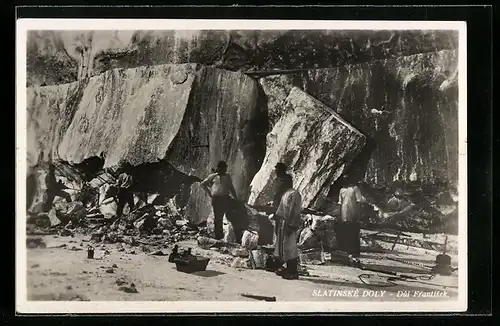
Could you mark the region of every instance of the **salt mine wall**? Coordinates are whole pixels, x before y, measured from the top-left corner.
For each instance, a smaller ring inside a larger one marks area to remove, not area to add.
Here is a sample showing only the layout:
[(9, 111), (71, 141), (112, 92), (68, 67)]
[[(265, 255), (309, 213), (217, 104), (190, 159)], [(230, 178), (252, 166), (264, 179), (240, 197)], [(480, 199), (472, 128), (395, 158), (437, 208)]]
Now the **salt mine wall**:
[(310, 70), (304, 73), (292, 75), (269, 76), (259, 80), (268, 98), (268, 107), (271, 126), (282, 116), (283, 104), (293, 86), (298, 87), (327, 105), (369, 138), (374, 148), (368, 161), (364, 179), (370, 184), (389, 184), (395, 181), (410, 182), (416, 181), (428, 184), (448, 183), (455, 187), (458, 177), (458, 94), (457, 51), (443, 50), (436, 52), (432, 52), (335, 68)]
[[(267, 77), (260, 80), (265, 94), (271, 128), (280, 116), (280, 107), (292, 86), (298, 87), (329, 106), (369, 138), (367, 143), (374, 149), (367, 159), (365, 180), (372, 184), (387, 184), (395, 181), (433, 183), (450, 182), (453, 187), (457, 180), (458, 134), (457, 31), (220, 31), (207, 31), (85, 31), (64, 32), (58, 31), (31, 31), (28, 36), (28, 85), (59, 84), (80, 78), (82, 83), (86, 83), (86, 77), (100, 74), (114, 68), (126, 68), (174, 63), (195, 62), (231, 70), (259, 70), (308, 68), (308, 72), (292, 75)], [(50, 95), (50, 101), (70, 101), (70, 94), (83, 94), (75, 91), (76, 83), (67, 89), (68, 96)], [(60, 137), (55, 134), (46, 134), (50, 137)]]
[[(33, 168), (60, 161), (75, 165), (92, 158), (103, 158), (103, 168), (112, 167), (124, 161), (136, 166), (162, 161), (166, 161), (179, 171), (199, 180), (207, 176), (218, 159), (227, 161), (238, 194), (242, 199), (246, 198), (251, 179), (260, 167), (263, 157), (259, 159), (258, 152), (263, 154), (262, 143), (258, 132), (262, 121), (262, 111), (257, 107), (258, 83), (244, 74), (191, 64), (185, 64), (110, 70), (102, 74), (80, 82), (55, 86), (27, 88), (28, 133), (30, 141), (28, 145), (28, 166)], [(207, 202), (200, 214), (207, 216), (209, 207)], [(207, 197), (203, 192), (191, 195)]]
[[(304, 191), (315, 190), (306, 196), (304, 206), (310, 207), (327, 192), (329, 184), (348, 168), (360, 170), (369, 186), (386, 186), (398, 182), (455, 188), (458, 177), (458, 103), (457, 34), (451, 31), (314, 31), (310, 33), (300, 31), (134, 31), (125, 42), (118, 32), (100, 31), (81, 33), (73, 40), (62, 31), (33, 31), (28, 34), (27, 79), (28, 179), (36, 190), (27, 195), (42, 200), (48, 184), (54, 181), (52, 174), (47, 174), (48, 163), (55, 163), (59, 168), (82, 164), (90, 159), (102, 160), (102, 167), (111, 167), (124, 160), (140, 167), (142, 177), (149, 168), (166, 165), (189, 177), (187, 216), (195, 222), (205, 221), (210, 211), (210, 200), (198, 184), (220, 158), (226, 160), (240, 198), (262, 205), (268, 198), (272, 182), (272, 167), (276, 160), (286, 161), (291, 167), (295, 183)], [(315, 126), (304, 131), (328, 143), (328, 136), (314, 120), (336, 125), (328, 110), (338, 114), (338, 118), (363, 137), (350, 141), (331, 136), (331, 143), (321, 149), (321, 154), (336, 152), (340, 159), (322, 162), (332, 169), (325, 178), (311, 178), (301, 167), (321, 166), (304, 140), (301, 152), (294, 151), (293, 132), (282, 134), (276, 127), (288, 128), (290, 120), (296, 126)], [(252, 79), (243, 73), (247, 71), (306, 68), (304, 71)], [(340, 150), (338, 144), (351, 144), (352, 149)], [(304, 114), (305, 107), (312, 111)]]
[(458, 32), (449, 30), (406, 30), (400, 31), (381, 30), (377, 31), (343, 30), (212, 30), (194, 31), (190, 30), (124, 31), (29, 31), (27, 49), (27, 86), (61, 84), (98, 75), (108, 70), (118, 68), (132, 68), (147, 65), (153, 65), (187, 63), (198, 63), (234, 71), (310, 68), (323, 68), (341, 66), (384, 59), (395, 58), (421, 53), (436, 52), (445, 49), (456, 49), (458, 45)]

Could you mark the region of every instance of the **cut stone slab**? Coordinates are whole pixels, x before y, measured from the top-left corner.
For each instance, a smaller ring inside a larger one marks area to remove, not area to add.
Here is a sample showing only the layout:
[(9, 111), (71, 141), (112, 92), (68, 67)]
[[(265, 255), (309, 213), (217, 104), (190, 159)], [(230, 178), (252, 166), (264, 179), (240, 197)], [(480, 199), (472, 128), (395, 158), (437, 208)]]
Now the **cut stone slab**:
[(284, 113), (276, 123), (273, 129), (267, 136), (267, 147), (265, 159), (261, 168), (252, 180), (248, 203), (252, 205), (264, 205), (272, 199), (275, 179), (274, 167), (279, 162), (283, 162), (288, 166), (293, 179), (294, 186), (301, 194), (304, 208), (312, 208), (318, 200), (327, 195), (330, 187), (342, 174), (349, 166), (352, 161), (364, 148), (366, 141), (366, 137), (324, 104), (296, 87), (293, 87), (284, 103)]

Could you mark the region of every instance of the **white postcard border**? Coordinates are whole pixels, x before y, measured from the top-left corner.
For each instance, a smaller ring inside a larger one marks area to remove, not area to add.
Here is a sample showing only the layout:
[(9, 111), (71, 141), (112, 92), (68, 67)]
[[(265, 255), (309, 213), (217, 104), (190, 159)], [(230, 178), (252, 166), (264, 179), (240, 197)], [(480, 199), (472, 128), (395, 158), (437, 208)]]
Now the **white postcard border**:
[[(219, 312), (241, 313), (258, 312), (264, 313), (277, 312), (287, 313), (314, 312), (320, 313), (335, 312), (459, 312), (467, 310), (467, 140), (467, 78), (466, 23), (457, 21), (339, 21), (271, 20), (195, 20), (175, 19), (167, 20), (145, 19), (18, 19), (16, 29), (16, 193), (16, 313), (64, 314), (73, 313), (207, 313)], [(349, 30), (459, 30), (459, 36), (459, 174), (459, 233), (458, 268), (459, 290), (457, 299), (448, 301), (410, 302), (341, 302), (337, 301), (313, 302), (309, 301), (265, 302), (237, 301), (233, 302), (179, 301), (160, 302), (116, 301), (69, 302), (59, 301), (27, 301), (26, 212), (26, 165), (27, 159), (26, 128), (26, 47), (28, 30), (170, 30), (168, 29), (185, 30), (229, 29), (250, 30), (284, 30), (288, 29), (303, 30), (326, 30), (330, 29)]]

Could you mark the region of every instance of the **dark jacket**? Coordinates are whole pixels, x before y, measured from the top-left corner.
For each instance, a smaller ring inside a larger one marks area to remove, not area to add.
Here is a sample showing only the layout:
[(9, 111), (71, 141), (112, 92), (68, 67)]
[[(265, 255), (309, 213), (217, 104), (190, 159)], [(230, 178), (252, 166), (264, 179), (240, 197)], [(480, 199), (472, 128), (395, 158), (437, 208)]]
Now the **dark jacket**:
[(274, 207), (278, 207), (280, 203), (281, 199), (281, 198), (287, 189), (286, 184), (286, 179), (292, 180), (291, 179), (293, 178), (288, 174), (286, 174), (282, 176), (278, 176), (276, 179), (274, 191), (273, 204)]

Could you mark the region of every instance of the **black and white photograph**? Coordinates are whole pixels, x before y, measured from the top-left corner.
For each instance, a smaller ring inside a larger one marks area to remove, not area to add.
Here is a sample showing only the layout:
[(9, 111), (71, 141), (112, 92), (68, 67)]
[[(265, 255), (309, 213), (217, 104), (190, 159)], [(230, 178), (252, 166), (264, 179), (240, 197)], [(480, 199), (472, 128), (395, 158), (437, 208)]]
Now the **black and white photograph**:
[(174, 312), (364, 312), (463, 311), (467, 310), (467, 135), (465, 22), (162, 20), (19, 19), (17, 23), (16, 176), (16, 311), (29, 313)]

